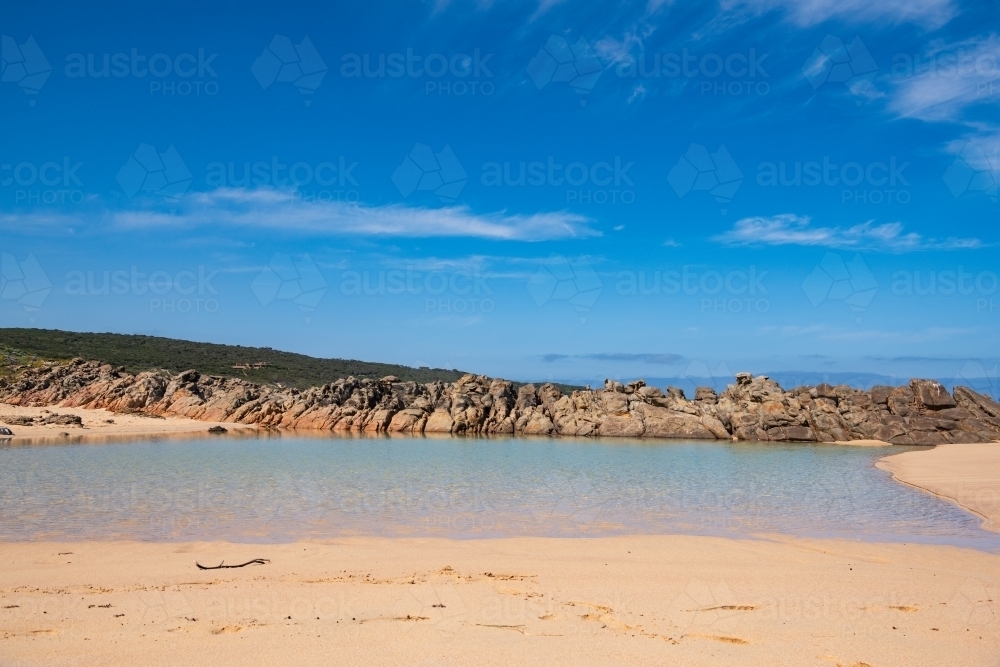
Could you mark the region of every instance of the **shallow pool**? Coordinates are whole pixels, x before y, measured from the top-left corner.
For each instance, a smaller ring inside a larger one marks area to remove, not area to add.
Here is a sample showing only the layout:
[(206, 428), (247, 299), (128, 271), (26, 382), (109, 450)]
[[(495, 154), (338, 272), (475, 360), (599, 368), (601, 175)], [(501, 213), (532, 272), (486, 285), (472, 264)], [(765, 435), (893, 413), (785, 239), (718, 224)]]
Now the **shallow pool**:
[(57, 539), (94, 539), (283, 541), (351, 535), (416, 535), (476, 537), (525, 535), (590, 536), (626, 533), (744, 535), (767, 533), (958, 544), (993, 550), (1000, 548), (1000, 536), (979, 530), (979, 519), (948, 503), (898, 483), (873, 466), (878, 458), (905, 448), (861, 448), (811, 444), (676, 442), (611, 439), (366, 438), (285, 434), (254, 437), (207, 437), (107, 443), (0, 446), (0, 540)]

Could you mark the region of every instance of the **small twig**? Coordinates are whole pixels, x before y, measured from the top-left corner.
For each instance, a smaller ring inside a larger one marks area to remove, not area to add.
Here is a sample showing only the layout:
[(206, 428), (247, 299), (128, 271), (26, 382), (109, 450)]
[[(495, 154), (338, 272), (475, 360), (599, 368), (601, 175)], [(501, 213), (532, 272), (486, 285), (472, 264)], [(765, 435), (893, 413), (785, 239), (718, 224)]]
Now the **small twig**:
[(241, 568), (253, 564), (262, 565), (270, 562), (270, 559), (258, 558), (236, 565), (225, 565), (223, 560), (218, 566), (204, 566), (196, 561), (196, 566), (201, 570), (208, 570), (232, 568)]

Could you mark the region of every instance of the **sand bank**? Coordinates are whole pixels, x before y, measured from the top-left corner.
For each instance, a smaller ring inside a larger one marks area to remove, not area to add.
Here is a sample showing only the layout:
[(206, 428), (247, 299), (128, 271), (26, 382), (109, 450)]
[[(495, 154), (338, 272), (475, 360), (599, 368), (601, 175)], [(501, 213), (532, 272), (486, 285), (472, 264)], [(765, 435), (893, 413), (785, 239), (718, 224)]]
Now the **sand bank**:
[[(950, 547), (776, 538), (769, 541), (676, 536), (643, 536), (593, 539), (522, 538), (474, 541), (362, 538), (323, 543), (268, 545), (220, 543), (7, 543), (0, 546), (0, 660), (4, 664), (123, 665), (533, 665), (767, 665), (996, 667), (1000, 654), (1000, 555)], [(201, 572), (194, 564), (238, 563), (254, 558), (271, 559), (266, 565)]]
[[(229, 432), (252, 432), (256, 430), (256, 426), (203, 421), (179, 417), (156, 417), (139, 414), (114, 413), (106, 410), (55, 406), (45, 407), (23, 407), (0, 403), (0, 425), (6, 426), (14, 433), (14, 437), (4, 437), (0, 442), (23, 443), (70, 438), (99, 439), (117, 436), (146, 436), (191, 434), (206, 433), (212, 426), (223, 426)], [(53, 415), (75, 415), (81, 418), (83, 425), (49, 424), (34, 424), (30, 425), (10, 424), (4, 421), (4, 417), (31, 417), (36, 419)]]
[(875, 439), (858, 439), (860, 440), (836, 441), (832, 444), (851, 446), (866, 447), (883, 447), (892, 446), (892, 443)]
[(953, 502), (965, 509), (983, 518), (982, 528), (1000, 533), (1000, 443), (984, 443), (980, 444), (953, 444), (939, 446), (931, 450), (906, 452), (881, 459), (876, 465), (881, 469), (889, 471), (897, 481), (916, 487)]

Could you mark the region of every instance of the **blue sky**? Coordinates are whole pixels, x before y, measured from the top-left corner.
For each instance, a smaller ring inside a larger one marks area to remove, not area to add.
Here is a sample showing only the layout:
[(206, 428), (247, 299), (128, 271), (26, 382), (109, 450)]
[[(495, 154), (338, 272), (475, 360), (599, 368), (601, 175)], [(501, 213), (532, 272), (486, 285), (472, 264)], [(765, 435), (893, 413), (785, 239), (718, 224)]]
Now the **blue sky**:
[(997, 3), (920, 0), (901, 2), (747, 0), (701, 3), (464, 2), (450, 1), (308, 6), (173, 3), (157, 7), (6, 3), (0, 11), (4, 67), (0, 95), (0, 250), (3, 254), (2, 325), (149, 334), (278, 348), (311, 354), (463, 369), (520, 379), (598, 380), (604, 377), (683, 377), (745, 370), (955, 377), (995, 390), (1000, 326), (998, 176), (1000, 43)]

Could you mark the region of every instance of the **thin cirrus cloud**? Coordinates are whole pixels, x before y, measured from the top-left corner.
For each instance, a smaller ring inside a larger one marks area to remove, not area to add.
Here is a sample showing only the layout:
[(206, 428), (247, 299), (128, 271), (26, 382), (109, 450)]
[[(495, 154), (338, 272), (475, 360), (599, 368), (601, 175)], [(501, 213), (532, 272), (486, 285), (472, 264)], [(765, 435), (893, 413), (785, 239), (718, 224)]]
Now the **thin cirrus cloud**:
[(722, 10), (741, 10), (759, 13), (775, 10), (784, 10), (794, 24), (803, 27), (810, 27), (832, 19), (837, 19), (852, 23), (875, 22), (887, 22), (892, 24), (915, 23), (928, 28), (937, 28), (948, 22), (957, 13), (953, 0), (882, 0), (875, 2), (868, 0), (722, 0)]
[(894, 86), (889, 103), (889, 109), (898, 116), (928, 121), (977, 122), (984, 120), (975, 116), (977, 110), (981, 110), (991, 118), (995, 118), (1000, 99), (995, 93), (1000, 83), (1000, 37), (993, 33), (987, 37), (968, 40), (956, 44), (936, 45), (918, 59), (903, 61), (894, 65), (890, 80)]
[(950, 238), (943, 240), (928, 239), (915, 232), (904, 232), (902, 223), (894, 222), (877, 225), (870, 221), (847, 227), (828, 227), (812, 226), (810, 217), (793, 214), (782, 214), (768, 217), (763, 216), (749, 217), (737, 221), (732, 229), (711, 239), (728, 245), (813, 246), (846, 249), (898, 252), (905, 252), (929, 250), (954, 250), (978, 248), (984, 246), (978, 238)]
[(222, 188), (217, 190), (191, 194), (182, 199), (173, 213), (146, 208), (112, 212), (110, 218), (115, 225), (127, 228), (216, 228), (226, 226), (309, 234), (356, 235), (410, 237), (475, 237), (494, 240), (529, 241), (588, 237), (601, 235), (589, 226), (591, 219), (568, 212), (545, 212), (526, 215), (504, 213), (479, 214), (464, 206), (433, 208), (411, 207), (395, 204), (377, 206), (339, 202), (306, 202), (290, 191), (270, 188), (251, 189)]

